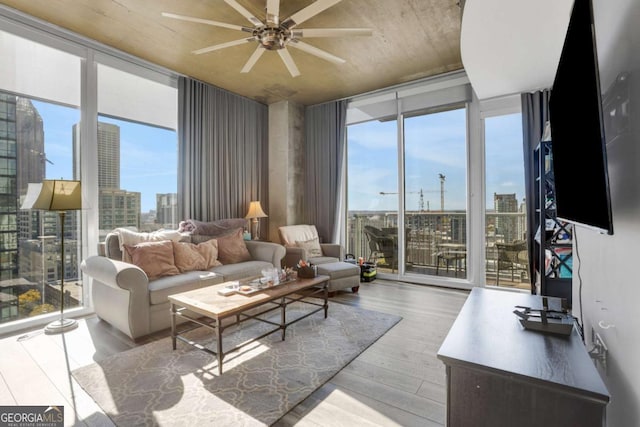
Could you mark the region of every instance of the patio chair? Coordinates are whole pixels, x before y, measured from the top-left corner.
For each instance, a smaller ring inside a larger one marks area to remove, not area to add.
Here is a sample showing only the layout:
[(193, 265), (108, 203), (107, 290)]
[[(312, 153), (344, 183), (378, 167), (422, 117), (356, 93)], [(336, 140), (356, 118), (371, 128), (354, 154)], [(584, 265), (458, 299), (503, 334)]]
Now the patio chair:
[(528, 251), (527, 242), (523, 240), (507, 243), (496, 243), (496, 246), (498, 254), (496, 278), (496, 286), (499, 286), (500, 274), (501, 271), (507, 270), (511, 270), (511, 282), (514, 282), (516, 271), (527, 273), (528, 269)]
[[(392, 236), (373, 226), (364, 226), (363, 230), (368, 240), (369, 248), (370, 249), (369, 262), (374, 262), (377, 266), (391, 268), (393, 273), (397, 268), (397, 252), (398, 254), (397, 241)], [(385, 262), (380, 262), (381, 258)]]

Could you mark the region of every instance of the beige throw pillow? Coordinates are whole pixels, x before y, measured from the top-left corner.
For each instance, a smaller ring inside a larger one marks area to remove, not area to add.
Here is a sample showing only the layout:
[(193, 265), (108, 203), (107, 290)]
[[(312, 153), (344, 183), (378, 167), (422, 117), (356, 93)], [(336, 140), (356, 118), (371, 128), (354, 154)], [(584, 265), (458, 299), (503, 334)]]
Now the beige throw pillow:
[(218, 260), (223, 264), (233, 264), (252, 260), (251, 256), (246, 246), (243, 236), (243, 229), (238, 227), (234, 232), (227, 235), (218, 237), (216, 238), (218, 247)]
[(175, 260), (175, 264), (179, 271), (183, 273), (188, 271), (201, 270), (206, 270), (222, 264), (217, 260), (218, 254), (217, 240), (213, 239), (202, 243), (197, 244), (184, 242), (173, 242), (173, 247)]
[(320, 247), (319, 238), (315, 238), (310, 240), (304, 241), (296, 241), (296, 246), (300, 248), (305, 250), (308, 257), (319, 257), (323, 255), (321, 245)]
[(180, 274), (180, 272), (175, 265), (173, 247), (172, 241), (167, 240), (158, 242), (145, 242), (134, 245), (124, 245), (125, 250), (131, 258), (132, 262), (143, 270), (147, 275), (150, 280), (165, 276), (170, 276)]
[(182, 234), (175, 230), (159, 230), (152, 232), (138, 232), (125, 228), (118, 228), (113, 231), (118, 234), (120, 248), (122, 252), (122, 260), (131, 263), (132, 261), (128, 251), (124, 250), (125, 245), (134, 246), (143, 242), (160, 241), (164, 241), (168, 240), (173, 241), (178, 241), (182, 238)]

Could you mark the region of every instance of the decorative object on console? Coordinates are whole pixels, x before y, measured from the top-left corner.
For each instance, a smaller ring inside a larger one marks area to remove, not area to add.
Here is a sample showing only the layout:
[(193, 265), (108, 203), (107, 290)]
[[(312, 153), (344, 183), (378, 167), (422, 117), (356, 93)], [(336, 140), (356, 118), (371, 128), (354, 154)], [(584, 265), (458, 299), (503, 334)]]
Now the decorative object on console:
[(258, 218), (262, 218), (267, 217), (261, 206), (260, 201), (251, 201), (248, 212), (245, 218), (247, 219), (251, 219), (251, 232), (253, 240), (259, 240), (259, 222)]
[(57, 211), (59, 215), (59, 219), (61, 232), (60, 259), (61, 268), (60, 285), (60, 319), (49, 324), (45, 328), (45, 333), (61, 333), (76, 328), (78, 325), (75, 319), (64, 319), (64, 302), (65, 296), (64, 289), (65, 267), (64, 230), (66, 211), (73, 210), (78, 210), (82, 208), (81, 195), (81, 185), (80, 181), (70, 180), (43, 180), (43, 183), (29, 183), (26, 196), (20, 209), (37, 209), (47, 211)]

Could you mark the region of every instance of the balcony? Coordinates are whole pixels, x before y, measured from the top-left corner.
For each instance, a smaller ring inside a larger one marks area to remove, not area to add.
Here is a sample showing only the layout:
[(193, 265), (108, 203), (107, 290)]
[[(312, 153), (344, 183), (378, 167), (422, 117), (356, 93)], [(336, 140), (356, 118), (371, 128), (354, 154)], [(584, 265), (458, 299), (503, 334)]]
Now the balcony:
[[(434, 211), (432, 212), (408, 212), (405, 217), (405, 273), (428, 275), (465, 279), (467, 275), (466, 211)], [(377, 262), (379, 273), (396, 273), (398, 269), (398, 213), (385, 211), (367, 212), (349, 212), (347, 224), (348, 231), (346, 249), (357, 258), (362, 256), (365, 260)], [(524, 251), (511, 266), (505, 265), (504, 257), (500, 257), (498, 247), (502, 244), (521, 240), (526, 234), (526, 214), (521, 212), (505, 213), (489, 212), (486, 216), (485, 242), (486, 248), (485, 273), (487, 285), (496, 285), (530, 290), (528, 267), (528, 255)], [(371, 242), (371, 233), (365, 232), (365, 228), (374, 229), (393, 243), (393, 250), (382, 250), (377, 242)]]

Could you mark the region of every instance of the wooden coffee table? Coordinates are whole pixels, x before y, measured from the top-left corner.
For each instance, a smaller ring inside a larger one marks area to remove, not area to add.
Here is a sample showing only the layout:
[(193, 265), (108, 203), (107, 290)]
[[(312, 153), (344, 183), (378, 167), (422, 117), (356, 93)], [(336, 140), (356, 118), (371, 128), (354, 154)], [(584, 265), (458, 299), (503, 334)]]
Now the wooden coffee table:
[[(218, 295), (218, 290), (225, 288), (228, 282), (168, 296), (171, 306), (171, 326), (172, 348), (176, 349), (177, 339), (197, 348), (217, 356), (219, 373), (222, 374), (223, 358), (228, 354), (252, 342), (278, 331), (282, 331), (282, 340), (284, 340), (287, 327), (323, 309), (325, 319), (328, 314), (328, 287), (329, 276), (320, 275), (313, 278), (302, 278), (280, 285), (264, 289), (250, 295), (235, 294), (227, 296)], [(274, 325), (274, 329), (223, 352), (222, 341), (222, 334), (225, 329), (251, 319)], [(203, 326), (214, 331), (216, 338), (216, 352), (183, 336), (184, 332)], [(286, 317), (286, 306), (297, 301), (319, 307), (289, 322)], [(280, 323), (258, 317), (280, 308)], [(185, 319), (194, 325), (178, 331), (177, 322), (178, 317)], [(223, 325), (223, 320), (234, 317), (236, 321)], [(322, 297), (322, 304), (309, 298), (309, 297)], [(250, 314), (246, 312), (255, 308)]]

